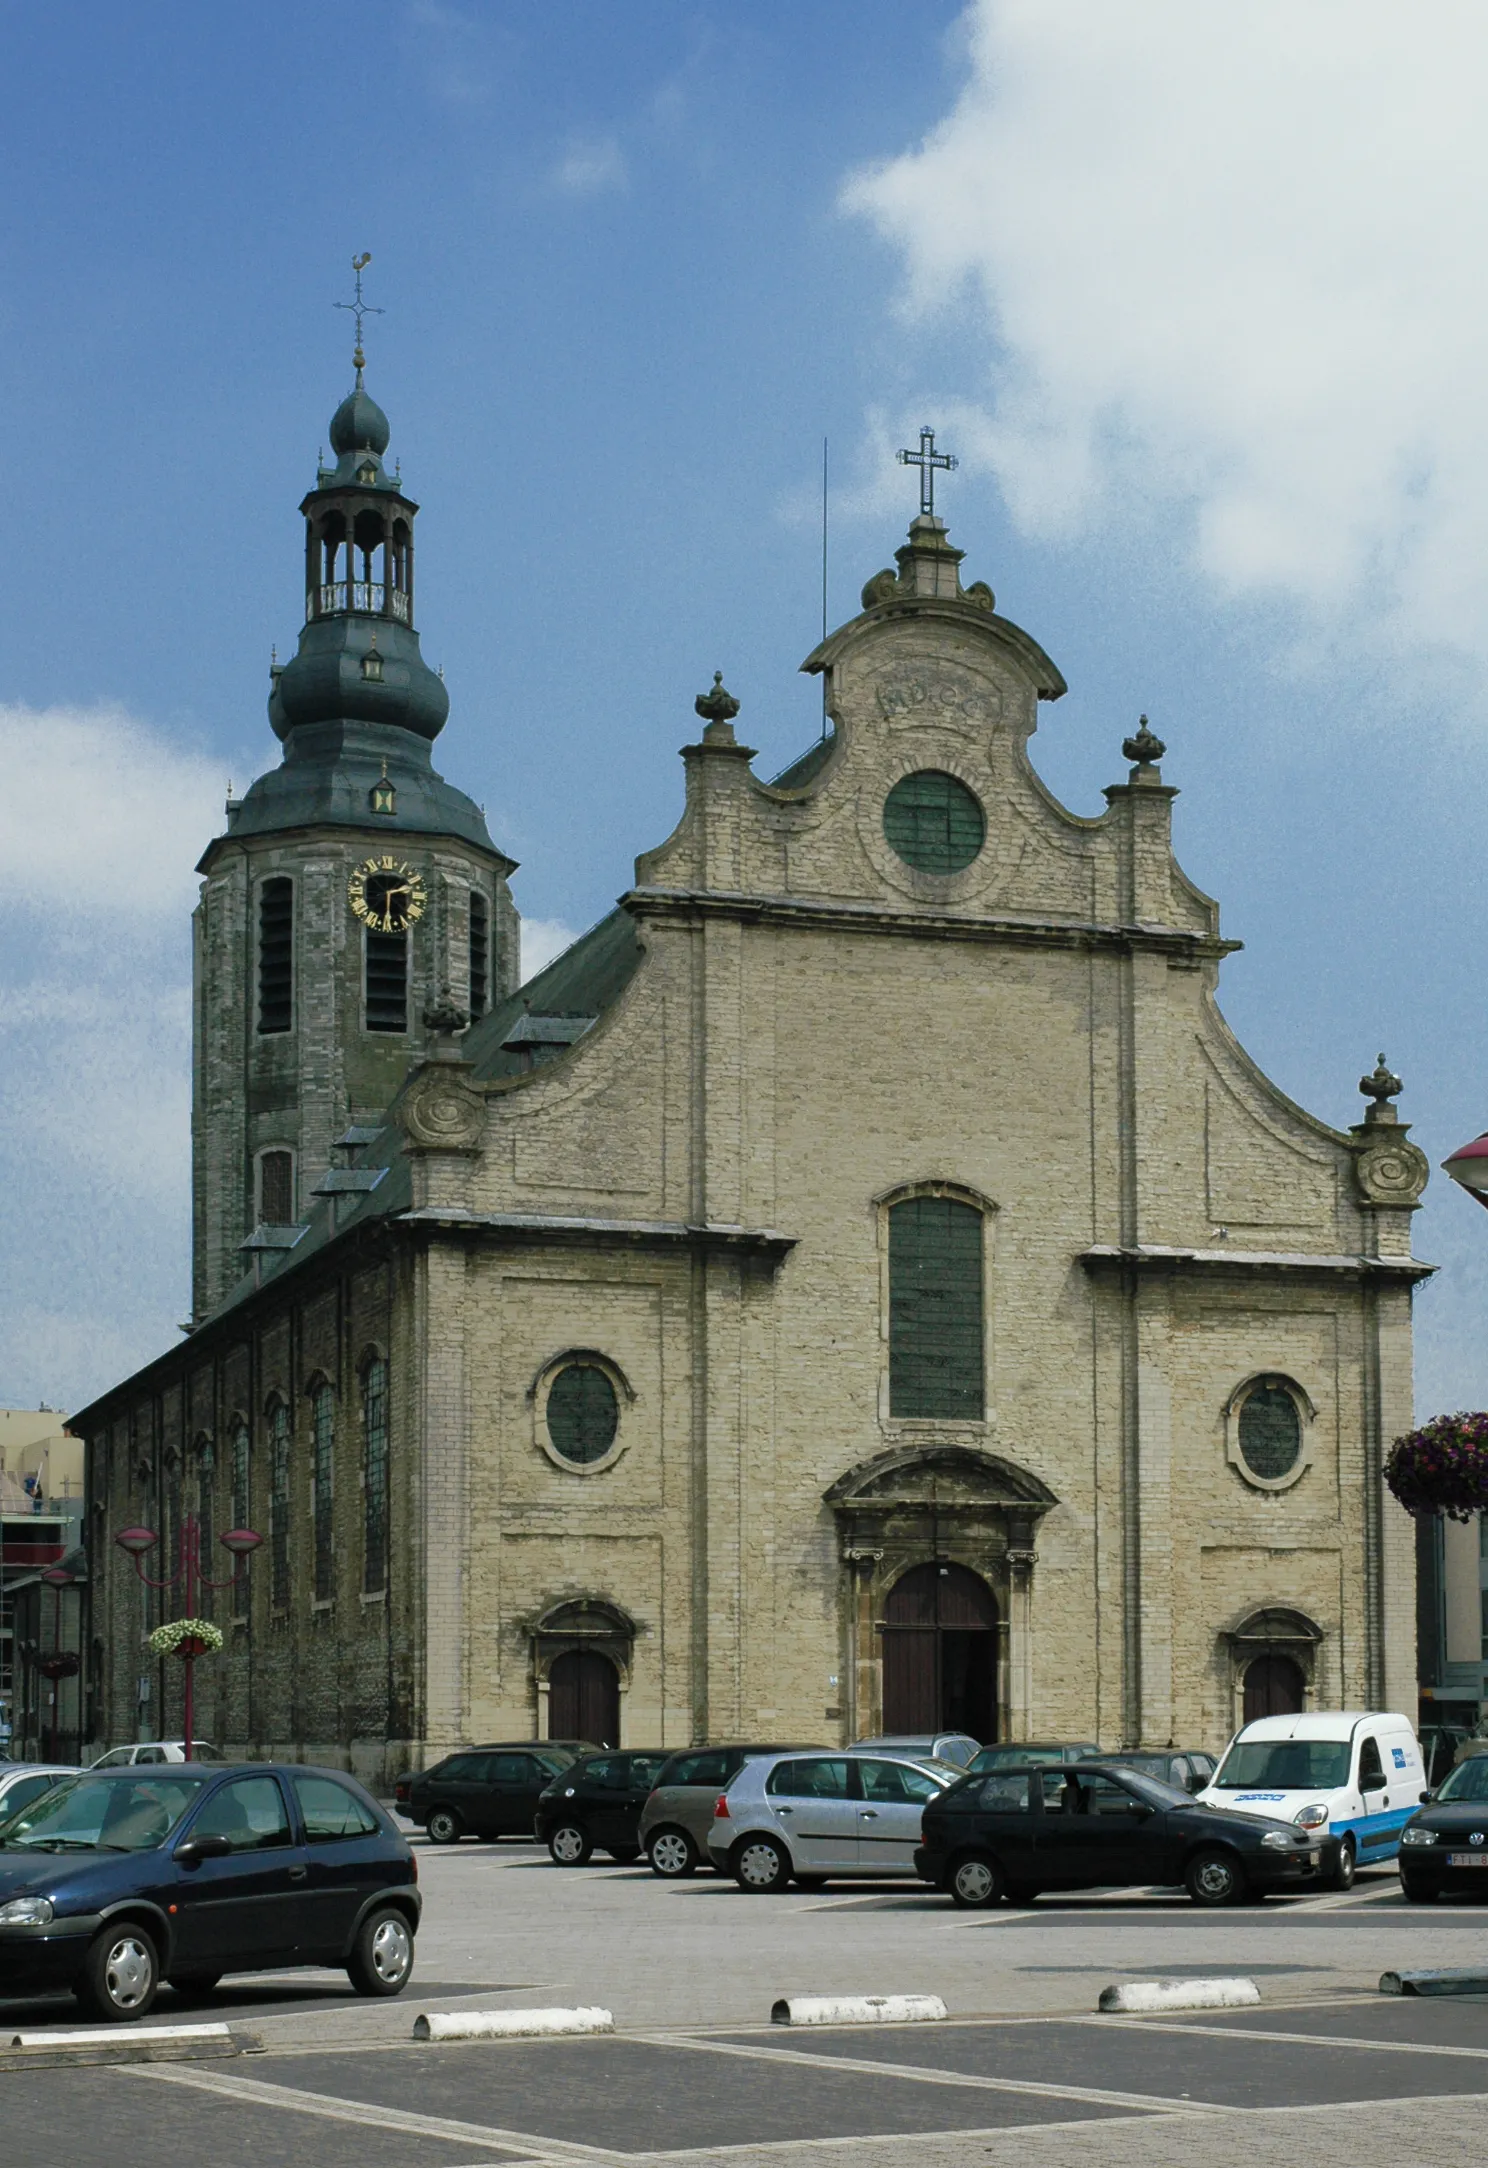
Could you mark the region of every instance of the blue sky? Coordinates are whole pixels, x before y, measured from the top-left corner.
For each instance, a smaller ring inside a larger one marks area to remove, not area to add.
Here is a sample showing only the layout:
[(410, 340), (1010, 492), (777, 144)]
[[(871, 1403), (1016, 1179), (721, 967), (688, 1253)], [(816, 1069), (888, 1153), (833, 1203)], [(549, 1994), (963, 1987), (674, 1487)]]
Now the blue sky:
[[(926, 419), (964, 456), (943, 503), (968, 567), (1056, 658), (1072, 685), (1033, 741), (1044, 776), (1078, 811), (1095, 811), (1139, 709), (1167, 740), (1179, 855), (1246, 947), (1221, 981), (1226, 1015), (1282, 1088), (1333, 1123), (1357, 1119), (1356, 1079), (1383, 1046), (1408, 1083), (1402, 1109), (1434, 1161), (1488, 1122), (1478, 958), (1488, 670), (1487, 154), (1479, 140), (1488, 33), (1472, 7), (1439, 0), (1411, 28), (1374, 0), (1259, 1), (1236, 20), (1172, 0), (815, 5), (374, 0), (356, 9), (0, 4), (0, 388), (8, 517), (0, 607), (0, 883), (12, 936), (0, 958), (0, 1024), (8, 1084), (0, 1400), (73, 1404), (169, 1341), (187, 1300), (186, 982), (193, 860), (219, 822), (223, 788), (268, 766), (267, 663), (297, 635), (301, 497), (349, 371), (348, 258), (370, 248), (368, 366), (420, 517), (419, 625), (453, 697), (439, 758), (520, 862), (518, 903), (548, 942), (597, 918), (676, 817), (694, 694), (722, 667), (768, 775), (815, 734), (817, 690), (795, 667), (820, 634), (819, 455), (831, 437), (833, 622), (900, 541), (914, 492), (890, 455)], [(1445, 1267), (1418, 1309), (1421, 1412), (1488, 1398), (1488, 1222), (1438, 1174), (1417, 1225), (1417, 1250)]]

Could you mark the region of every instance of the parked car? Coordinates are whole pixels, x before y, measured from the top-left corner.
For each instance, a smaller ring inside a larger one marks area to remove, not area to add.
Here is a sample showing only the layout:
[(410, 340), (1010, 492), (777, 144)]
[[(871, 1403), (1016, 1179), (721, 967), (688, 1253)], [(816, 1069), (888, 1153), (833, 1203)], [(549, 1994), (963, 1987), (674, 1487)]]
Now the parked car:
[(1217, 1765), (1210, 1755), (1172, 1750), (1131, 1750), (1104, 1757), (1159, 1779), (1191, 1794), (1198, 1794), (1211, 1782)]
[(555, 1864), (566, 1867), (584, 1865), (597, 1845), (617, 1861), (627, 1863), (640, 1857), (639, 1820), (657, 1775), (669, 1757), (666, 1750), (602, 1753), (579, 1759), (552, 1779), (538, 1799), (534, 1833), (546, 1845)]
[(1110, 1760), (1056, 1768), (1004, 1769), (985, 1776), (969, 1776), (924, 1808), (924, 1842), (915, 1857), (915, 1870), (963, 1907), (993, 1906), (1005, 1896), (1026, 1902), (1040, 1890), (1114, 1886), (1184, 1886), (1197, 1904), (1216, 1907), (1281, 1889), (1299, 1890), (1319, 1884), (1323, 1869), (1324, 1841), (1315, 1833), (1289, 1824), (1202, 1806), (1181, 1789)]
[(958, 1732), (941, 1732), (932, 1734), (883, 1736), (859, 1741), (846, 1750), (853, 1754), (883, 1754), (914, 1759), (931, 1758), (967, 1769), (981, 1749), (981, 1743), (967, 1734)]
[(819, 1887), (832, 1875), (868, 1878), (914, 1876), (925, 1808), (964, 1776), (956, 1765), (927, 1758), (838, 1753), (780, 1754), (749, 1760), (717, 1800), (707, 1847), (717, 1870), (732, 1873), (742, 1890), (757, 1893), (780, 1891), (793, 1879), (803, 1888)]
[(424, 1826), (432, 1844), (454, 1844), (467, 1834), (482, 1839), (532, 1835), (539, 1796), (556, 1775), (573, 1765), (578, 1757), (572, 1747), (554, 1742), (515, 1742), (460, 1750), (408, 1780), (408, 1799), (395, 1798), (401, 1812)]
[(1100, 1756), (1101, 1750), (1094, 1742), (1061, 1743), (1033, 1742), (1033, 1743), (992, 1745), (982, 1748), (968, 1765), (969, 1773), (983, 1773), (1009, 1768), (1032, 1767), (1053, 1767)]
[(164, 1978), (187, 1993), (207, 1993), (224, 1973), (302, 1966), (343, 1966), (358, 1994), (397, 1995), (411, 1976), (420, 1908), (416, 1864), (406, 1838), (353, 1778), (303, 1766), (251, 1765), (76, 1771), (0, 1825), (0, 1979), (10, 1997), (70, 1988), (93, 2013), (116, 2022), (144, 2016)]
[[(88, 1766), (95, 1768), (108, 1768), (141, 1765), (155, 1765), (184, 1762), (186, 1758), (184, 1739), (161, 1741), (140, 1742), (111, 1749)], [(215, 1746), (207, 1742), (192, 1740), (192, 1760), (222, 1765), (224, 1758)]]
[(1238, 1731), (1202, 1798), (1210, 1803), (1329, 1833), (1334, 1840), (1331, 1862), (1335, 1887), (1351, 1888), (1357, 1866), (1386, 1862), (1397, 1857), (1401, 1832), (1426, 1794), (1421, 1752), (1408, 1718), (1393, 1712), (1311, 1712), (1255, 1720)]
[(79, 1774), (76, 1765), (40, 1764), (14, 1764), (6, 1762), (0, 1765), (0, 1821), (17, 1813), (61, 1779)]
[(701, 1861), (709, 1864), (708, 1844), (716, 1801), (749, 1759), (778, 1753), (824, 1751), (810, 1747), (759, 1745), (725, 1745), (681, 1750), (672, 1754), (657, 1775), (655, 1785), (642, 1810), (638, 1833), (652, 1870), (665, 1879), (691, 1875)]
[(1488, 1756), (1478, 1755), (1459, 1762), (1401, 1832), (1399, 1867), (1403, 1895), (1412, 1902), (1433, 1902), (1447, 1887), (1464, 1894), (1488, 1892)]

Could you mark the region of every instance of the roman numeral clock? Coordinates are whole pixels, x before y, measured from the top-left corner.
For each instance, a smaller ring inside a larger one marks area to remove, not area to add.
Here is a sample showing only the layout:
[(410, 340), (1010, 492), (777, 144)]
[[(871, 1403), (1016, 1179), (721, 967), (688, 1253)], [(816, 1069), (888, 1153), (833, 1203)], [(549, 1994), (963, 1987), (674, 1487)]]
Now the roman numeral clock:
[(427, 907), (427, 892), (423, 875), (415, 865), (392, 856), (370, 857), (355, 866), (348, 883), (348, 901), (353, 914), (374, 932), (389, 934), (402, 932), (422, 918)]

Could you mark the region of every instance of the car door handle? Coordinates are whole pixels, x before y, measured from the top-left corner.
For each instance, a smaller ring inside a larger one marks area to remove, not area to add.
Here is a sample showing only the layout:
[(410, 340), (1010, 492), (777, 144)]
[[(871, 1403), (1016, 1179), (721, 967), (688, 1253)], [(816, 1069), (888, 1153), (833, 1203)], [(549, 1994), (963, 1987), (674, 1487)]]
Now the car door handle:
[(870, 1819), (877, 1818), (877, 1811), (872, 1809), (860, 1810), (860, 1818), (865, 1819)]
[(306, 1878), (307, 1870), (306, 1865), (294, 1865), (288, 1871), (288, 1878), (292, 1881), (302, 1881)]
[(789, 1816), (793, 1814), (793, 1809), (789, 1806), (780, 1806), (775, 1810), (779, 1816)]

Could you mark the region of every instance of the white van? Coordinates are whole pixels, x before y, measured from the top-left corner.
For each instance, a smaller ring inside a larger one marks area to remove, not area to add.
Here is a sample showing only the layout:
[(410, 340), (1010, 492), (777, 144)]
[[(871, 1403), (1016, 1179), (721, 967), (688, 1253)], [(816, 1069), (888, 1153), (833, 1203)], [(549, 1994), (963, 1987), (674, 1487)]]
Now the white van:
[(1243, 1727), (1233, 1739), (1208, 1787), (1199, 1796), (1204, 1803), (1294, 1823), (1339, 1839), (1335, 1884), (1345, 1889), (1352, 1885), (1356, 1868), (1397, 1858), (1400, 1831), (1421, 1805), (1427, 1786), (1419, 1746), (1409, 1719), (1400, 1713), (1370, 1712), (1312, 1712), (1259, 1719)]

